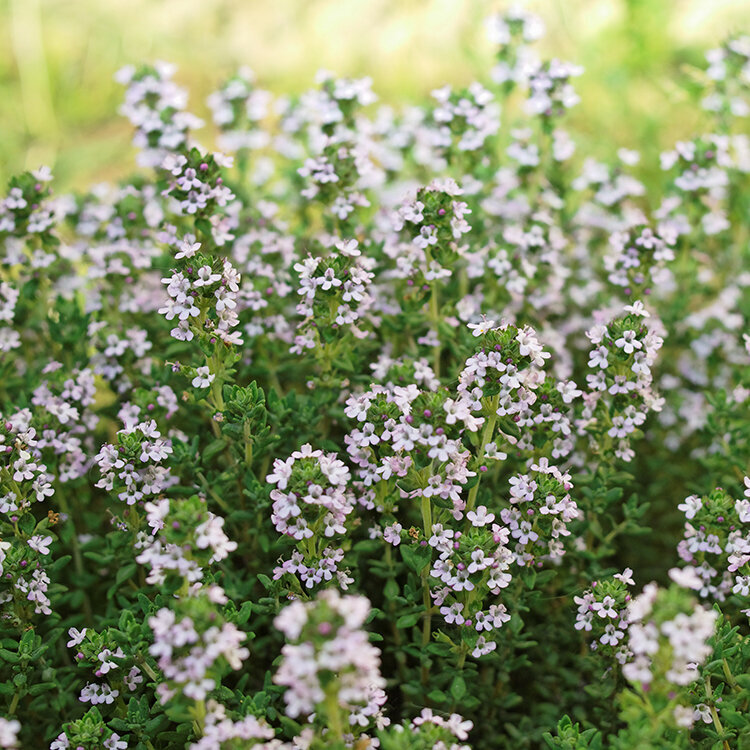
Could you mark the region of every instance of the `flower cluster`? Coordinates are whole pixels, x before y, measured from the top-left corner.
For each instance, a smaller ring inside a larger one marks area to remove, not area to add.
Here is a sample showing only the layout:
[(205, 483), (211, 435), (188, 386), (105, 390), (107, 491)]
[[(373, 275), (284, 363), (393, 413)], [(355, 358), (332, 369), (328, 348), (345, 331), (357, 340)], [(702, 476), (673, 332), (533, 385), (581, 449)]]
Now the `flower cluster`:
[(230, 238), (225, 236), (227, 231), (222, 227), (222, 213), (235, 197), (231, 190), (224, 184), (222, 168), (231, 167), (234, 160), (219, 153), (203, 154), (195, 147), (186, 153), (172, 153), (167, 155), (159, 166), (167, 174), (168, 186), (163, 193), (178, 202), (176, 213), (199, 217), (210, 217), (214, 239), (220, 245)]
[(435, 713), (430, 709), (423, 709), (419, 715), (410, 721), (393, 725), (377, 734), (383, 747), (430, 747), (436, 750), (470, 750), (470, 746), (464, 743), (473, 727), (473, 723), (462, 718), (459, 714), (453, 713), (447, 719)]
[(269, 92), (254, 86), (254, 74), (249, 68), (243, 67), (233, 76), (228, 79), (220, 89), (212, 93), (207, 99), (207, 103), (211, 110), (213, 121), (222, 131), (218, 139), (219, 146), (227, 151), (256, 150), (264, 148), (269, 142), (268, 133), (258, 126), (268, 115), (271, 96)]
[(621, 664), (625, 664), (632, 655), (627, 645), (626, 635), (629, 622), (628, 615), (628, 606), (632, 598), (629, 587), (634, 585), (632, 569), (627, 568), (622, 572), (602, 581), (594, 582), (592, 588), (586, 591), (580, 596), (575, 596), (574, 600), (578, 608), (576, 617), (575, 628), (586, 633), (592, 650), (615, 659)]
[(668, 232), (661, 236), (648, 227), (631, 227), (628, 231), (614, 232), (610, 239), (612, 254), (605, 257), (604, 261), (608, 274), (608, 281), (622, 288), (626, 295), (638, 297), (649, 294), (663, 282), (665, 265), (675, 258), (673, 246), (677, 238)]
[(591, 371), (586, 377), (589, 392), (584, 396), (585, 407), (582, 413), (581, 428), (590, 432), (601, 445), (612, 445), (616, 456), (627, 461), (632, 460), (633, 452), (630, 446), (630, 437), (645, 421), (649, 411), (659, 411), (664, 401), (652, 389), (652, 365), (664, 340), (643, 322), (649, 315), (641, 302), (637, 301), (625, 307), (625, 315), (612, 319), (609, 323), (597, 325), (586, 333), (593, 347), (590, 351), (588, 365)]
[(307, 588), (335, 578), (344, 588), (350, 582), (345, 571), (337, 568), (343, 557), (343, 550), (328, 543), (345, 534), (347, 517), (353, 510), (354, 498), (348, 486), (350, 479), (349, 468), (333, 453), (327, 454), (307, 444), (284, 461), (275, 459), (273, 472), (266, 477), (266, 481), (277, 486), (271, 493), (273, 508), (271, 519), (277, 531), (296, 540), (296, 552), (275, 569), (274, 575), (296, 574)]
[(540, 116), (547, 122), (563, 114), (565, 110), (576, 105), (580, 100), (569, 79), (583, 74), (583, 70), (579, 65), (554, 59), (548, 62), (542, 63), (529, 74), (527, 81), (529, 92), (529, 97), (526, 102), (526, 110), (529, 114)]
[(500, 511), (500, 518), (507, 528), (514, 543), (513, 551), (516, 563), (522, 566), (541, 565), (544, 558), (558, 563), (565, 553), (562, 539), (572, 534), (567, 525), (580, 516), (579, 509), (569, 493), (573, 486), (569, 474), (563, 473), (545, 459), (540, 459), (537, 465), (532, 463), (529, 472), (510, 477), (510, 507)]
[(368, 289), (374, 276), (370, 269), (374, 266), (362, 253), (356, 239), (344, 240), (332, 238), (333, 248), (329, 255), (315, 257), (310, 254), (293, 266), (299, 277), (298, 295), (300, 300), (295, 311), (303, 319), (299, 322), (291, 353), (301, 354), (307, 349), (315, 349), (318, 344), (324, 347), (336, 338), (336, 332), (341, 329), (351, 331), (355, 338), (365, 338), (368, 332), (361, 327), (368, 309), (374, 301)]
[(114, 494), (119, 500), (129, 505), (157, 496), (177, 481), (163, 461), (172, 453), (171, 441), (162, 437), (154, 419), (129, 425), (117, 432), (118, 444), (104, 444), (94, 459), (102, 475), (96, 486)]
[[(56, 223), (55, 211), (49, 200), (51, 189), (46, 185), (52, 178), (49, 168), (44, 167), (11, 179), (7, 196), (0, 201), (0, 238), (8, 251), (17, 250), (19, 255), (8, 253), (5, 264), (12, 258), (27, 263), (33, 268), (42, 268), (49, 265), (53, 257), (45, 251), (44, 244), (54, 246), (57, 241), (52, 232)], [(24, 238), (29, 236), (37, 241), (27, 248), (8, 241), (7, 237)]]
[(177, 321), (170, 334), (179, 341), (191, 341), (196, 336), (215, 344), (217, 339), (228, 345), (238, 345), (242, 343), (242, 337), (239, 331), (233, 329), (238, 325), (237, 300), (241, 277), (228, 259), (214, 257), (200, 253), (201, 243), (195, 241), (195, 235), (185, 235), (179, 243), (175, 258), (180, 261), (181, 270), (174, 269), (171, 276), (162, 279), (168, 295), (166, 303), (159, 311), (169, 321)]
[(733, 594), (745, 603), (750, 595), (750, 495), (750, 481), (745, 477), (746, 490), (745, 497), (736, 500), (725, 490), (718, 488), (705, 497), (689, 496), (677, 507), (685, 516), (684, 536), (677, 546), (677, 551), (684, 564), (685, 575), (693, 577), (692, 586), (703, 599), (722, 602)]
[(126, 116), (135, 128), (133, 143), (140, 150), (138, 162), (144, 166), (159, 166), (167, 155), (186, 145), (188, 140), (188, 130), (202, 128), (202, 121), (185, 110), (188, 94), (171, 79), (177, 69), (171, 64), (159, 61), (152, 66), (127, 66), (118, 72), (116, 81), (127, 86), (125, 100), (120, 111)]
[(474, 82), (465, 91), (455, 92), (448, 86), (433, 91), (432, 96), (438, 102), (431, 114), (435, 129), (435, 139), (432, 145), (448, 158), (453, 149), (459, 152), (476, 152), (483, 148), (487, 139), (496, 134), (500, 126), (499, 107), (493, 95), (478, 82)]
[(193, 584), (201, 580), (209, 566), (224, 559), (237, 548), (237, 543), (229, 539), (224, 530), (224, 519), (207, 510), (205, 499), (197, 494), (183, 500), (160, 498), (145, 503), (146, 521), (151, 532), (139, 531), (134, 547), (138, 550), (136, 561), (140, 564), (149, 566), (150, 572), (146, 579), (147, 583), (161, 583), (170, 575), (176, 575)]
[(156, 660), (167, 682), (160, 682), (157, 691), (162, 704), (168, 702), (178, 693), (195, 700), (202, 700), (218, 683), (227, 667), (233, 670), (241, 669), (242, 663), (249, 655), (249, 650), (242, 645), (246, 635), (230, 622), (222, 622), (216, 615), (210, 600), (226, 601), (219, 591), (180, 600), (179, 615), (173, 609), (161, 608), (147, 621), (153, 633), (154, 641), (148, 651)]
[(336, 714), (340, 711), (346, 717), (347, 727), (365, 727), (376, 722), (381, 726), (388, 724), (381, 714), (381, 707), (385, 701), (385, 681), (379, 674), (379, 651), (368, 642), (368, 635), (362, 628), (370, 610), (369, 602), (361, 596), (342, 596), (334, 589), (327, 589), (317, 595), (315, 600), (305, 603), (299, 601), (289, 604), (274, 621), (289, 642), (282, 648), (282, 661), (274, 678), (276, 683), (288, 687), (284, 695), (288, 715), (294, 717), (313, 713), (319, 705), (325, 703), (330, 732), (342, 734), (342, 726)]
[(497, 61), (491, 72), (493, 81), (510, 89), (515, 85), (525, 83), (537, 63), (528, 46), (542, 37), (545, 31), (544, 23), (541, 18), (519, 7), (514, 7), (503, 13), (498, 13), (488, 18), (486, 23), (487, 35), (491, 42), (498, 46)]
[[(712, 651), (708, 641), (713, 634), (716, 623), (717, 613), (693, 602), (685, 591), (674, 587), (664, 591), (652, 583), (646, 586), (643, 592), (632, 600), (627, 608), (628, 628), (628, 647), (633, 655), (632, 660), (623, 666), (623, 675), (631, 682), (642, 687), (667, 692), (675, 686), (684, 687), (696, 680), (699, 676), (698, 668), (708, 658)], [(678, 725), (692, 724), (693, 709), (686, 710), (679, 704), (673, 708), (675, 720)]]
[(511, 619), (507, 607), (501, 603), (488, 604), (508, 586), (512, 578), (509, 570), (515, 558), (509, 547), (509, 531), (493, 522), (496, 517), (481, 505), (475, 511), (469, 511), (467, 517), (471, 524), (467, 532), (446, 528), (441, 524), (434, 524), (428, 543), (438, 555), (433, 561), (430, 574), (434, 580), (431, 595), (446, 624), (463, 627), (465, 641), (473, 647), (472, 656), (479, 657), (495, 650), (496, 646), (491, 635)]

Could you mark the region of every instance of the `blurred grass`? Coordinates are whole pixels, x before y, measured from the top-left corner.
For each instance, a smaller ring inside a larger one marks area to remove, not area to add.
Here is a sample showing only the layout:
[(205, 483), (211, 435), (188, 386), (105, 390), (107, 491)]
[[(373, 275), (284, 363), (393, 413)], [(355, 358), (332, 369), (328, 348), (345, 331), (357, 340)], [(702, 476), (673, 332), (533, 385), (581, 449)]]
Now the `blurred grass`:
[[(493, 53), (483, 34), (482, 18), (505, 5), (487, 0), (0, 0), (0, 181), (4, 184), (10, 174), (45, 162), (54, 167), (58, 191), (124, 175), (133, 169), (129, 127), (116, 113), (123, 93), (111, 76), (125, 63), (163, 59), (179, 64), (178, 80), (190, 88), (192, 111), (205, 116), (205, 96), (241, 63), (256, 70), (260, 84), (277, 92), (297, 92), (311, 85), (315, 71), (321, 67), (349, 76), (371, 75), (381, 100), (394, 103), (418, 99), (443, 82), (461, 85), (486, 74)], [(566, 58), (584, 64), (587, 73), (576, 83), (583, 100), (567, 122), (588, 154), (604, 156), (621, 146), (640, 149), (651, 158), (678, 138), (691, 136), (700, 116), (677, 82), (686, 64), (702, 64), (704, 47), (717, 44), (727, 33), (741, 30), (750, 16), (750, 0), (531, 0), (525, 5), (543, 16), (549, 32), (539, 47), (541, 54)]]

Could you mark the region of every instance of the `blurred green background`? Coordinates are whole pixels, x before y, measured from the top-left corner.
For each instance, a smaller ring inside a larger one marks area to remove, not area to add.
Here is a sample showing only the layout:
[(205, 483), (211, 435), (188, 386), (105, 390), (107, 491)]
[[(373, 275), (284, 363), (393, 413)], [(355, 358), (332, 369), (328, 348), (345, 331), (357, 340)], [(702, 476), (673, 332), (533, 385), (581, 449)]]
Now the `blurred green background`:
[[(490, 0), (0, 0), (0, 179), (4, 184), (10, 174), (45, 163), (54, 167), (58, 190), (122, 176), (132, 169), (129, 126), (116, 114), (123, 92), (111, 77), (125, 63), (165, 59), (179, 64), (177, 79), (191, 89), (191, 110), (205, 117), (205, 96), (241, 63), (256, 71), (261, 85), (276, 92), (295, 92), (311, 86), (315, 71), (322, 67), (347, 76), (371, 75), (383, 102), (418, 100), (441, 83), (464, 84), (487, 75), (493, 54), (481, 23), (485, 16), (508, 5)], [(566, 58), (585, 65), (586, 73), (576, 84), (584, 101), (572, 112), (568, 125), (588, 153), (602, 157), (622, 146), (642, 149), (650, 157), (679, 138), (691, 136), (700, 115), (678, 81), (689, 79), (689, 66), (702, 64), (704, 49), (750, 24), (750, 0), (532, 0), (524, 6), (542, 15), (549, 31), (539, 47), (541, 55)], [(211, 136), (201, 136), (208, 146)]]

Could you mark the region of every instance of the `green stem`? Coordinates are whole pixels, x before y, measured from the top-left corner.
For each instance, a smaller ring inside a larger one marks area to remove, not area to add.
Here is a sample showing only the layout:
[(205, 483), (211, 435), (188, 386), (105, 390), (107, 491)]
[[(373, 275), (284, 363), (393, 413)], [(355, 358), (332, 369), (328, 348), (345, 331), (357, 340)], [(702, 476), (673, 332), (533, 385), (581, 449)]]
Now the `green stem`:
[[(429, 282), (430, 289), (429, 312), (430, 325), (434, 330), (435, 335), (439, 340), (438, 326), (440, 318), (437, 280), (435, 279)], [(433, 349), (433, 369), (436, 377), (440, 379), (440, 373), (441, 347), (439, 342)], [(429, 247), (425, 249), (425, 259), (428, 270), (432, 260), (432, 256)]]
[(158, 682), (159, 678), (157, 675), (147, 662), (144, 657), (139, 655), (136, 660), (136, 662), (141, 669), (145, 672), (152, 681)]
[(192, 713), (194, 718), (193, 723), (193, 728), (197, 737), (202, 737), (204, 732), (206, 709), (206, 705), (204, 700), (195, 701), (191, 714)]
[(326, 688), (325, 695), (325, 705), (327, 724), (330, 733), (334, 739), (340, 742), (343, 740), (344, 730), (340, 708), (338, 700), (338, 689), (337, 680), (332, 680)]
[(219, 505), (227, 513), (231, 512), (231, 509), (223, 499), (212, 489), (203, 473), (199, 471), (195, 473), (201, 483), (202, 487)]
[[(713, 723), (718, 734), (723, 735), (724, 731), (717, 711), (713, 699), (710, 677), (705, 678), (705, 686), (706, 696), (708, 700)], [(730, 746), (726, 740), (723, 740), (723, 744), (724, 750), (730, 750)]]
[(432, 533), (432, 522), (431, 503), (429, 497), (422, 496), (421, 501), (421, 513), (422, 517), (424, 534), (426, 539), (429, 539)]
[[(428, 646), (431, 640), (432, 601), (431, 600), (429, 586), (429, 562), (421, 572), (421, 581), (423, 604), (425, 611), (423, 622), (422, 637), (421, 645), (423, 650)], [(429, 539), (432, 527), (432, 518), (430, 498), (422, 496), (421, 501), (421, 510), (425, 539)], [(429, 669), (424, 663), (421, 670), (421, 682), (425, 688), (429, 682)]]
[(457, 669), (462, 671), (468, 652), (468, 648), (463, 643), (461, 650), (457, 663)]
[[(489, 415), (482, 434), (477, 456), (480, 460), (483, 457), (486, 445), (491, 442), (497, 420), (497, 411), (499, 403), (499, 393), (491, 399), (489, 406)], [(481, 479), (481, 472), (475, 485), (470, 490), (465, 509), (466, 513), (473, 510), (477, 496)]]

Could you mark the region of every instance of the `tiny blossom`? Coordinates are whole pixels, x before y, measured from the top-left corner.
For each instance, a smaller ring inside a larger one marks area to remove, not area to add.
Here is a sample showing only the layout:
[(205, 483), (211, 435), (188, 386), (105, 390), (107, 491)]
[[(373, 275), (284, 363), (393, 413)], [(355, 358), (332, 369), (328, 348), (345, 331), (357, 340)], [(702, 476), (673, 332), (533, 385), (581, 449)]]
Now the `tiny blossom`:
[(196, 369), (196, 376), (192, 381), (192, 386), (198, 388), (205, 388), (210, 386), (215, 379), (215, 374), (211, 373), (208, 366), (201, 366)]

